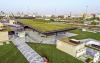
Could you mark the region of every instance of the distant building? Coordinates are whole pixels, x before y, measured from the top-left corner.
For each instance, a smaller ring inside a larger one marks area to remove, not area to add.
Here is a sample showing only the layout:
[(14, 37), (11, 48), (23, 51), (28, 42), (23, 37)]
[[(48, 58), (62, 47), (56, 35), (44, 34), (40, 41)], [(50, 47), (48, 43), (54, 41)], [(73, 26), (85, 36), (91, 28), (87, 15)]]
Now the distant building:
[(0, 23), (0, 30), (3, 30), (4, 28), (4, 24), (2, 23)]
[(63, 39), (57, 40), (57, 47), (56, 45), (57, 49), (58, 49), (67, 53), (75, 57), (78, 57), (86, 53), (86, 51), (85, 44), (80, 42), (80, 41), (73, 39), (65, 38), (61, 38)]
[(99, 13), (95, 15), (97, 16), (96, 17), (100, 18), (100, 13)]
[(44, 14), (43, 19), (48, 21), (49, 20), (50, 20), (52, 15), (45, 15)]
[(39, 15), (38, 16), (37, 14), (36, 19), (43, 19), (43, 16)]
[(84, 25), (91, 25), (91, 21), (84, 21)]
[(14, 20), (9, 20), (9, 24), (13, 24), (11, 25), (16, 24), (18, 23)]
[(21, 37), (25, 37), (25, 32), (20, 32), (22, 31), (18, 32), (18, 36)]
[(55, 15), (51, 15), (51, 19), (52, 18), (54, 19), (58, 17)]
[(92, 18), (96, 18), (96, 14), (92, 13), (91, 16)]
[(69, 15), (64, 15), (64, 19), (66, 19), (68, 16)]
[(64, 19), (64, 15), (60, 15), (59, 14), (58, 19)]
[(93, 18), (95, 14), (89, 14), (83, 13), (82, 16), (83, 18), (88, 19)]
[(51, 19), (47, 18), (44, 20), (48, 20), (47, 21)]
[(36, 16), (37, 15), (33, 15), (31, 16), (35, 18)]
[(45, 15), (46, 18), (51, 18), (52, 15)]

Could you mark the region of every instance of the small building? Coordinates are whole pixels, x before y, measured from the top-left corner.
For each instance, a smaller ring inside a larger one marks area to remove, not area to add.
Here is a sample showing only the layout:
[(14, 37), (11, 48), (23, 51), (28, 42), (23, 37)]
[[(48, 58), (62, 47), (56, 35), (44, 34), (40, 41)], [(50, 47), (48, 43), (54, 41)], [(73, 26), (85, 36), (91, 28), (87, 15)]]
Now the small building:
[(0, 23), (0, 30), (3, 30), (4, 28), (4, 24), (2, 23)]
[(6, 25), (13, 25), (18, 24), (16, 23), (18, 22), (13, 19), (3, 19), (1, 22)]
[(100, 61), (100, 41), (92, 40), (88, 41), (86, 43), (86, 55), (91, 56), (89, 57), (93, 58), (93, 62), (97, 62)]
[(84, 25), (91, 25), (91, 21), (84, 21)]
[(95, 15), (97, 16), (96, 17), (100, 18), (100, 13), (99, 13)]
[(8, 32), (9, 31), (0, 31), (0, 44), (1, 46), (4, 42), (8, 42), (9, 41)]
[(76, 57), (82, 56), (82, 55), (86, 53), (85, 43), (82, 43), (78, 40), (66, 38), (62, 38), (62, 39), (57, 40), (57, 47), (56, 45), (57, 49), (58, 49), (73, 56)]
[(58, 19), (64, 19), (64, 15), (60, 15), (59, 14)]
[(91, 62), (96, 63), (98, 63), (100, 60), (100, 41), (94, 39), (89, 38), (85, 39), (79, 40), (84, 43), (85, 43), (86, 50), (86, 54), (84, 54), (83, 56), (79, 57), (84, 61), (89, 58), (91, 59)]
[(7, 32), (5, 27), (7, 27), (2, 23), (0, 23), (0, 45), (3, 45), (3, 42), (8, 42), (9, 41), (8, 32), (8, 30)]
[(45, 18), (44, 20), (49, 21), (50, 19), (49, 18)]
[(18, 32), (18, 36), (21, 37), (25, 37), (25, 32), (23, 30), (22, 32)]
[(18, 23), (14, 20), (9, 20), (9, 24), (14, 25), (12, 24), (16, 24)]

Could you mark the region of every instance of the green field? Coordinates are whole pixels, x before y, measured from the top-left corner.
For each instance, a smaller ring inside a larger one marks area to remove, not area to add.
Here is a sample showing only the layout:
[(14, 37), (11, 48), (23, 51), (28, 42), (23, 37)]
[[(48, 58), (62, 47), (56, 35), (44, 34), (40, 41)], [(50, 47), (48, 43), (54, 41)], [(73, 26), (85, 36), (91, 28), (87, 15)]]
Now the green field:
[(96, 40), (100, 40), (100, 33), (95, 33), (84, 31), (78, 29), (76, 30), (70, 31), (73, 33), (79, 34), (76, 36), (70, 38), (81, 39), (91, 38)]
[(12, 44), (7, 44), (9, 45), (6, 44), (4, 45), (0, 45), (0, 63), (29, 63), (27, 61), (16, 47)]
[(32, 48), (38, 52), (41, 56), (46, 57), (47, 57), (47, 58), (49, 62), (50, 63), (83, 63), (83, 62), (75, 58), (68, 54), (61, 51), (55, 48), (57, 47), (54, 45), (38, 44), (30, 43), (28, 43)]
[(62, 30), (68, 28), (68, 29), (73, 27), (71, 26), (73, 25), (61, 24), (52, 24), (48, 21), (42, 20), (35, 20), (37, 19), (33, 20), (23, 19), (25, 20), (18, 21), (21, 23), (27, 26), (32, 27), (32, 28), (37, 30), (41, 32), (48, 32), (58, 30)]

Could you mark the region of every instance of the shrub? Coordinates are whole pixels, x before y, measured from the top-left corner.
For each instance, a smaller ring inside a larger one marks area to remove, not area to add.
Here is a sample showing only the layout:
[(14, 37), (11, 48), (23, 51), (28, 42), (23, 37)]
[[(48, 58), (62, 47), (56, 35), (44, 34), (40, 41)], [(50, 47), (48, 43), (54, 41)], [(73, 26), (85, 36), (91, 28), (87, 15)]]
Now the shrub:
[(93, 59), (92, 58), (88, 58), (84, 61), (87, 63), (90, 63)]

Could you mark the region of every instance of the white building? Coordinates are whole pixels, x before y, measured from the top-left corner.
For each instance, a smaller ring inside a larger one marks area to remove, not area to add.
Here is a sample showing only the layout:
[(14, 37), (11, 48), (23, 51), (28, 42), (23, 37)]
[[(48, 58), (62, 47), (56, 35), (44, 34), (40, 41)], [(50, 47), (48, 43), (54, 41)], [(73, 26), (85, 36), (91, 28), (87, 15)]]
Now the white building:
[(97, 62), (100, 61), (100, 41), (99, 41), (92, 39), (84, 39), (81, 41), (85, 42), (86, 50), (86, 54), (84, 54), (92, 58), (93, 58), (93, 62), (95, 63), (99, 63)]
[(18, 23), (14, 20), (9, 20), (9, 24), (13, 25)]
[(0, 23), (0, 30), (3, 30), (4, 28), (4, 24), (2, 23)]
[(0, 31), (0, 45), (3, 45), (4, 42), (8, 42), (9, 41), (8, 32), (9, 31)]
[(79, 57), (86, 53), (85, 43), (81, 43), (80, 41), (73, 39), (63, 38), (59, 40), (57, 40), (57, 47), (56, 45), (57, 49), (58, 49), (73, 56), (75, 57)]

